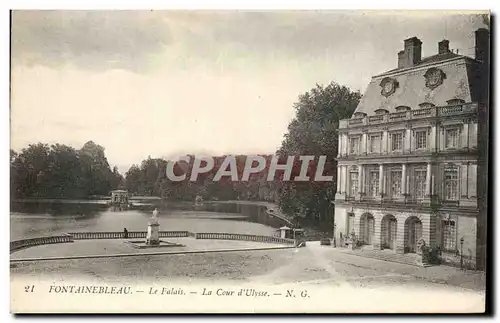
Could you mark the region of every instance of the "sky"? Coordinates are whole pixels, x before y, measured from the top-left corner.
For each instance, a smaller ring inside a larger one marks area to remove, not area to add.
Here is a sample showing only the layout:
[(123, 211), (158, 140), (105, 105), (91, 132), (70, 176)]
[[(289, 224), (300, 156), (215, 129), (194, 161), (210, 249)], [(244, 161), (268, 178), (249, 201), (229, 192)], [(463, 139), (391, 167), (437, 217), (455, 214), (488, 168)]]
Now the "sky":
[(436, 54), (438, 41), (449, 39), (451, 48), (465, 55), (473, 55), (474, 30), (485, 26), (478, 12), (414, 12), (308, 11), (14, 11), (12, 15), (11, 36), (11, 149), (19, 150), (37, 142), (66, 144), (78, 149), (89, 139), (104, 147), (109, 163), (118, 166), (123, 173), (133, 164), (138, 164), (149, 156), (153, 158), (168, 158), (189, 153), (217, 155), (228, 154), (273, 154), (280, 145), (289, 123), (295, 115), (293, 104), (299, 96), (319, 84), (327, 84), (332, 81), (363, 92), (371, 77), (397, 66), (397, 53), (403, 49), (403, 40), (415, 36), (423, 41), (423, 57)]

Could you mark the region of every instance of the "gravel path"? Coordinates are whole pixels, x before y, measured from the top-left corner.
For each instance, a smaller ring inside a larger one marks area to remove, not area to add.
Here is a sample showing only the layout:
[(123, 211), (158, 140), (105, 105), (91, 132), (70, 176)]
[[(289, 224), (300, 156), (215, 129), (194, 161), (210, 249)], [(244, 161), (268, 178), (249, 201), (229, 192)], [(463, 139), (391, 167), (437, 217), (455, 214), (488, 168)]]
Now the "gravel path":
[(485, 287), (485, 275), (481, 272), (463, 272), (456, 268), (441, 266), (423, 268), (350, 255), (337, 251), (333, 248), (319, 245), (319, 243), (310, 243), (304, 248), (251, 251), (219, 252), (195, 254), (155, 255), (127, 257), (40, 261), (14, 264), (11, 268), (12, 276), (39, 275), (43, 278), (62, 280), (76, 278), (121, 281), (131, 279), (147, 282), (166, 280), (182, 282), (230, 282), (239, 281), (261, 283), (276, 285), (295, 283), (304, 283), (357, 288), (362, 287), (373, 287), (409, 286), (460, 291), (473, 291), (483, 294)]

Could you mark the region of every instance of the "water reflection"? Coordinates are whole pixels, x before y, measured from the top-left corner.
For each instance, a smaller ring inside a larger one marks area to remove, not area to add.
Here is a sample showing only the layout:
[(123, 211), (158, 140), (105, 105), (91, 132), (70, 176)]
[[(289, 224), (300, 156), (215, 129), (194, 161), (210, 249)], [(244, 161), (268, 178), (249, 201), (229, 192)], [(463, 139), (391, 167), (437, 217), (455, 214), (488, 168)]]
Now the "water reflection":
[(270, 235), (278, 228), (284, 224), (281, 219), (268, 215), (264, 206), (221, 203), (204, 203), (198, 206), (193, 203), (180, 202), (136, 203), (130, 208), (111, 207), (100, 201), (95, 201), (82, 203), (61, 201), (47, 201), (45, 202), (19, 202), (11, 203), (11, 240), (29, 237), (44, 236), (79, 231), (121, 231), (125, 228), (130, 231), (142, 231), (146, 229), (147, 221), (151, 215), (152, 210), (156, 207), (160, 210), (159, 214), (161, 230), (182, 230), (200, 232), (227, 232)]

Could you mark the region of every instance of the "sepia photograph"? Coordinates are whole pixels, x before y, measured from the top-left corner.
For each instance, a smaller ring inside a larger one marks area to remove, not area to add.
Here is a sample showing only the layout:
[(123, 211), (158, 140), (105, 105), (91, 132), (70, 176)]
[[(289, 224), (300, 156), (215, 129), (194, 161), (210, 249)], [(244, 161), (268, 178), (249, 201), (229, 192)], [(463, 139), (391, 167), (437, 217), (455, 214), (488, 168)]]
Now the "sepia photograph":
[(257, 313), (402, 314), (481, 314), (487, 312), (487, 269), (491, 266), (489, 181), (491, 69), (491, 14), (488, 8), (473, 11), (305, 10), (32, 10), (10, 10), (10, 216), (10, 313), (17, 314)]

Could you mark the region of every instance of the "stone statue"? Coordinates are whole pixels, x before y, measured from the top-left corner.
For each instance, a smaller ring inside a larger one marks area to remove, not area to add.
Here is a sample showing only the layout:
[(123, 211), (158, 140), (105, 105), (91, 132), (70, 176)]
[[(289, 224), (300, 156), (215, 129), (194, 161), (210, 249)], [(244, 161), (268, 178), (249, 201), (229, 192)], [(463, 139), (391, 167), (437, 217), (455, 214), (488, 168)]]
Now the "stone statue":
[(156, 207), (153, 211), (153, 214), (149, 221), (149, 225), (159, 225), (158, 215), (158, 211)]
[(420, 238), (417, 243), (417, 254), (422, 254), (424, 247), (425, 249), (426, 244), (424, 239), (422, 238)]
[(153, 216), (150, 219), (148, 223), (148, 229), (146, 239), (146, 244), (151, 245), (157, 245), (160, 243), (159, 236), (159, 227), (158, 214), (158, 210), (155, 208), (153, 212)]

